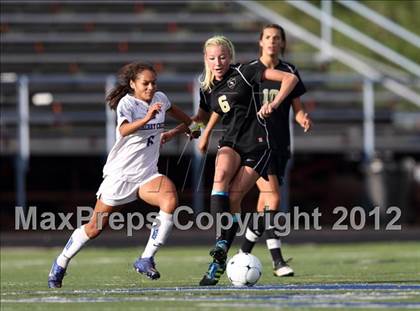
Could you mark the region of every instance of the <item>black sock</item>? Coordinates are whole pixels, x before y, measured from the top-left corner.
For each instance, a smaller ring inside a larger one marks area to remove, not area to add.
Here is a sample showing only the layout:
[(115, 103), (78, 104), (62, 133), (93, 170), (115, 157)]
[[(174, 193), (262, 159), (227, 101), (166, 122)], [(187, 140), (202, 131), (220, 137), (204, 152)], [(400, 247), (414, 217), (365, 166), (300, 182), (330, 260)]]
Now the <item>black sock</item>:
[[(219, 192), (215, 193), (212, 193), (211, 198), (210, 205), (211, 213), (215, 222), (220, 218), (220, 224), (215, 223), (215, 229), (221, 226), (225, 227), (228, 223), (228, 219), (226, 216), (222, 217), (221, 216), (222, 213), (230, 213), (230, 209), (229, 194), (226, 192)], [(227, 241), (227, 235), (228, 229), (222, 229), (219, 236), (216, 231), (216, 241), (225, 240)]]
[(281, 246), (280, 240), (277, 236), (275, 231), (276, 231), (274, 220), (274, 217), (277, 212), (278, 211), (268, 211), (265, 216), (266, 224), (265, 229), (266, 227), (266, 239), (267, 247), (269, 250), (272, 257), (273, 262), (275, 265), (279, 263), (284, 264), (285, 264), (285, 262), (282, 255), (280, 246)]
[(224, 238), (222, 239), (226, 240), (227, 244), (227, 250), (229, 250), (238, 230), (239, 226), (239, 224), (235, 217), (233, 217), (234, 221), (231, 227), (225, 230), (222, 230), (222, 236), (224, 236)]
[(241, 251), (246, 253), (250, 253), (252, 250), (259, 237), (261, 237), (264, 231), (264, 220), (263, 215), (262, 215), (258, 213), (253, 213), (251, 218), (248, 223), (248, 226), (246, 230), (245, 238), (243, 242), (241, 247)]

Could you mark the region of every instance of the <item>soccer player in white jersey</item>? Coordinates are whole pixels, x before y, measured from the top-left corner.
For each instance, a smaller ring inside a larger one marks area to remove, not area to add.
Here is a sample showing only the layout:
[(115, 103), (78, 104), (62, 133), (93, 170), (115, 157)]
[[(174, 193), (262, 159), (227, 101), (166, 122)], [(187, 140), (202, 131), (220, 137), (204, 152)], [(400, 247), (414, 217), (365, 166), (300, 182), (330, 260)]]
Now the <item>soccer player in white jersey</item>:
[(90, 221), (75, 230), (63, 250), (53, 263), (48, 279), (48, 287), (53, 288), (60, 288), (69, 262), (88, 241), (98, 236), (107, 225), (109, 217), (116, 207), (137, 200), (138, 197), (151, 205), (159, 207), (160, 211), (153, 224), (148, 242), (142, 254), (133, 264), (135, 270), (151, 279), (158, 279), (160, 275), (155, 266), (154, 257), (160, 246), (164, 244), (173, 226), (173, 213), (177, 205), (178, 198), (175, 186), (169, 178), (159, 173), (157, 166), (159, 156), (160, 136), (163, 131), (166, 113), (183, 122), (186, 130), (191, 123), (191, 118), (170, 102), (164, 93), (156, 91), (156, 83), (157, 75), (152, 66), (142, 63), (130, 63), (121, 69), (118, 84), (107, 97), (107, 101), (111, 108), (116, 110), (117, 114), (116, 142), (109, 154), (103, 170), (104, 179), (98, 190), (96, 206)]

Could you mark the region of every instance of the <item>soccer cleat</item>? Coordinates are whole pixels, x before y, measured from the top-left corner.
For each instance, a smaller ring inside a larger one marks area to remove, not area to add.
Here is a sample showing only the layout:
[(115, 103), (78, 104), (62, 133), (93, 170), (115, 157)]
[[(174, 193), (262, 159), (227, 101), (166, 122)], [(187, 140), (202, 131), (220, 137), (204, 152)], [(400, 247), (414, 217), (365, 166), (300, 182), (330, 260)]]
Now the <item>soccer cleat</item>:
[(61, 288), (62, 286), (62, 281), (64, 277), (66, 270), (66, 269), (58, 265), (56, 261), (54, 261), (48, 277), (48, 287), (51, 288)]
[(275, 263), (273, 270), (273, 275), (276, 276), (281, 277), (285, 277), (289, 276), (289, 277), (294, 275), (294, 271), (293, 270), (287, 263), (288, 262), (280, 262), (276, 264)]
[(221, 241), (217, 241), (215, 247), (211, 250), (209, 254), (218, 262), (221, 263), (225, 263), (225, 262), (227, 258), (227, 253), (228, 249), (227, 245), (227, 241), (223, 240), (219, 240)]
[(227, 241), (223, 240), (219, 240), (221, 241), (217, 241), (215, 247), (211, 250), (209, 254), (213, 257), (213, 262), (209, 266), (208, 270), (198, 285), (202, 286), (210, 286), (215, 285), (218, 283), (221, 276), (226, 270), (227, 251), (228, 251), (227, 245)]
[(160, 273), (156, 270), (155, 263), (153, 257), (148, 257), (150, 258), (138, 258), (133, 264), (134, 269), (139, 273), (145, 275), (149, 278), (153, 280), (159, 279), (160, 277)]
[(204, 275), (199, 284), (201, 286), (212, 286), (216, 285), (219, 281), (221, 276), (225, 272), (226, 268), (226, 263), (224, 262), (220, 263), (215, 260), (209, 265), (208, 272)]

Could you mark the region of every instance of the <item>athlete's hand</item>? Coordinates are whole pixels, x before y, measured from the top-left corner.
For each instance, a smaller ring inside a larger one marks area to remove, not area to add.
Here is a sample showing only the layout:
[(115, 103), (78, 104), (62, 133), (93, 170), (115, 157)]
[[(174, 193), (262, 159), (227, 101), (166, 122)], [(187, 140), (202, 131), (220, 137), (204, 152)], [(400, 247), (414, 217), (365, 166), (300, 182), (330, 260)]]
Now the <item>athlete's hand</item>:
[(148, 111), (145, 117), (148, 121), (152, 120), (156, 115), (157, 114), (161, 111), (162, 104), (160, 103), (156, 103), (150, 106), (149, 107)]
[(271, 115), (274, 110), (271, 104), (270, 103), (267, 103), (263, 104), (258, 113), (258, 116), (261, 118), (267, 118)]
[(304, 132), (308, 132), (311, 128), (313, 124), (312, 120), (310, 118), (307, 113), (301, 112), (296, 115), (296, 120), (299, 125), (304, 129)]
[(161, 135), (161, 141), (160, 139), (161, 145), (162, 145), (170, 141), (175, 135), (172, 131), (172, 130), (164, 132)]
[(190, 140), (197, 139), (201, 136), (201, 129), (205, 127), (203, 123), (199, 122), (199, 123), (193, 121), (189, 127), (188, 130), (188, 132), (186, 133)]
[(207, 151), (208, 147), (208, 142), (209, 142), (208, 138), (204, 135), (203, 136), (199, 141), (198, 144), (198, 148), (200, 152), (200, 153), (204, 155)]

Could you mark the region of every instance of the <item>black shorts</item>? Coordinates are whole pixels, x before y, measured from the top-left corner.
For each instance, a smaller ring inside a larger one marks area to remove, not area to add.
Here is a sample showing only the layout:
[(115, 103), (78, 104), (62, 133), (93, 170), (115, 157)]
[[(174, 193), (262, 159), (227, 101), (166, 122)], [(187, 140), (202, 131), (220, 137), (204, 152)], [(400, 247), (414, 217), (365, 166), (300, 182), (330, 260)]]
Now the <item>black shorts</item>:
[(272, 152), (271, 159), (268, 169), (268, 175), (273, 175), (277, 176), (280, 187), (284, 184), (285, 172), (287, 164), (289, 157), (282, 155), (277, 154)]
[(241, 166), (246, 166), (250, 167), (262, 177), (266, 180), (268, 180), (268, 174), (269, 165), (271, 161), (272, 153), (272, 149), (264, 149), (256, 151), (250, 152), (242, 152), (236, 148), (231, 145), (233, 144), (226, 142), (220, 142), (218, 148), (225, 147), (229, 147), (236, 151), (240, 155), (241, 161)]

